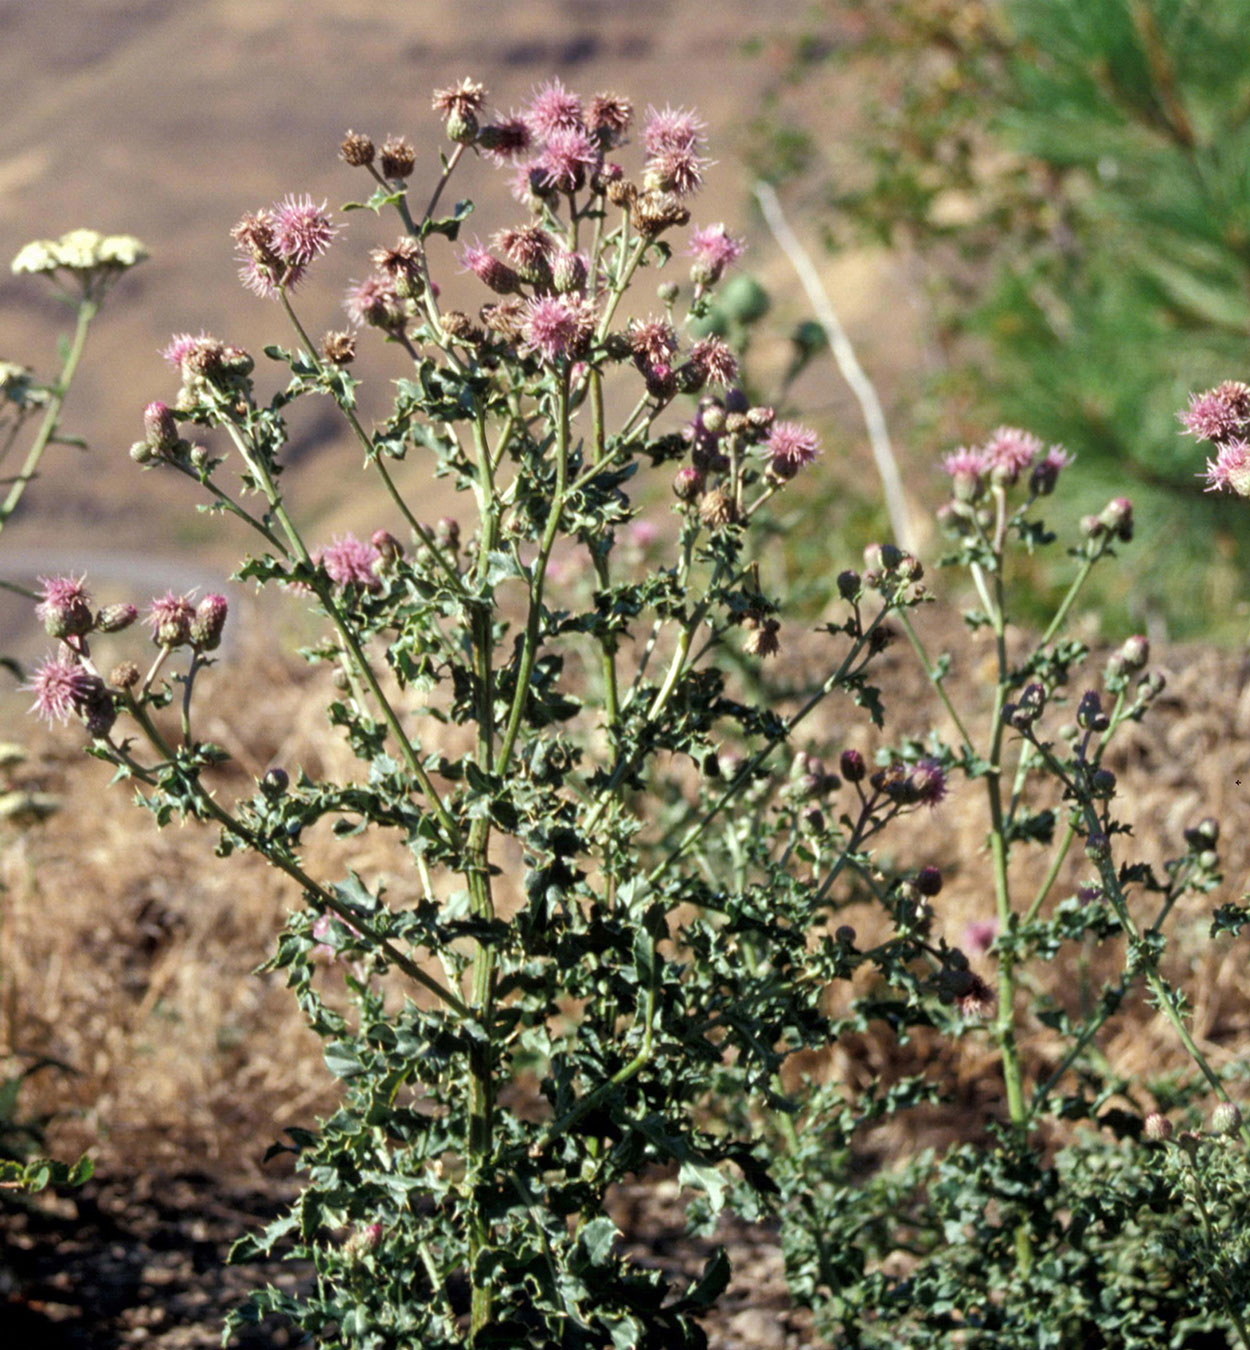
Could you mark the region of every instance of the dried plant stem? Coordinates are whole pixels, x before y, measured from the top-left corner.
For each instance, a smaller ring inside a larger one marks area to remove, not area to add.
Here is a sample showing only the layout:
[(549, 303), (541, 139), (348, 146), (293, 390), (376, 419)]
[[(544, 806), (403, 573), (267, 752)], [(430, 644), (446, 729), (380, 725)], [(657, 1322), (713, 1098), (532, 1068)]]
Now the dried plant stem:
[(828, 342), (838, 368), (858, 401), (864, 417), (895, 540), (905, 550), (916, 551), (916, 535), (883, 410), (874, 385), (861, 366), (848, 336), (812, 261), (788, 223), (777, 194), (770, 184), (758, 179), (753, 189), (765, 221), (799, 277)]
[(15, 512), (28, 484), (35, 476), (40, 459), (57, 430), (60, 412), (66, 395), (84, 351), (90, 323), (98, 311), (98, 301), (84, 296), (79, 302), (74, 336), (51, 394), (48, 404), (28, 453), (0, 508), (0, 532)]

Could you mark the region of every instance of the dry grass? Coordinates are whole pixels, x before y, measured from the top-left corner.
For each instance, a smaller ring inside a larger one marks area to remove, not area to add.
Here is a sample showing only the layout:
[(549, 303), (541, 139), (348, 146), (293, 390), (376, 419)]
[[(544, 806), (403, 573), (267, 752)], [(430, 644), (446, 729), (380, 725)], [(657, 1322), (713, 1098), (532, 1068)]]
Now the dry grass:
[[(254, 975), (296, 894), (253, 857), (213, 858), (214, 832), (194, 827), (158, 832), (122, 785), (105, 790), (105, 766), (80, 757), (73, 733), (47, 734), (29, 726), (29, 760), (13, 773), (19, 784), (60, 795), (64, 808), (46, 822), (0, 836), (4, 1046), (66, 1060), (78, 1075), (42, 1074), (23, 1097), (23, 1110), (57, 1112), (49, 1144), (61, 1155), (90, 1147), (111, 1172), (209, 1165), (225, 1174), (247, 1175), (283, 1125), (307, 1120), (333, 1100), (333, 1085), (280, 977)], [(1179, 848), (1182, 829), (1207, 813), (1223, 819), (1221, 852), (1228, 881), (1222, 895), (1187, 901), (1177, 912), (1171, 971), (1194, 1000), (1194, 1032), (1218, 1065), (1242, 1055), (1250, 1022), (1250, 996), (1230, 940), (1207, 942), (1208, 913), (1220, 899), (1240, 895), (1250, 871), (1250, 833), (1244, 828), (1250, 777), (1250, 660), (1197, 647), (1155, 653), (1170, 682), (1146, 725), (1123, 734), (1112, 757), (1141, 856), (1156, 865)], [(229, 710), (229, 721), (206, 721), (199, 733), (227, 744), (239, 765), (220, 785), (228, 800), (269, 764), (302, 765), (314, 776), (351, 773), (356, 764), (322, 714), (327, 673), (245, 651), (209, 675), (216, 688), (204, 706)], [(979, 785), (958, 785), (941, 808), (915, 816), (890, 845), (910, 867), (934, 862), (947, 878), (936, 906), (942, 931), (956, 943), (966, 923), (992, 912)], [(796, 1064), (860, 1085), (936, 1062), (960, 1090), (957, 1110), (920, 1121), (933, 1144), (967, 1127), (968, 1112), (983, 1114), (996, 1106), (996, 1058), (987, 1040), (972, 1039), (956, 1051), (919, 1037), (902, 1049), (885, 1036), (866, 1035)], [(1113, 1066), (1135, 1081), (1183, 1064), (1170, 1029), (1138, 999), (1103, 1041)], [(370, 878), (388, 874), (402, 897), (404, 854), (390, 841), (331, 841), (327, 826), (305, 838), (306, 863), (315, 875), (340, 876), (346, 861)], [(902, 644), (888, 652), (883, 682), (895, 732), (922, 733), (932, 703)], [(845, 704), (812, 731), (835, 752), (846, 744), (873, 746)], [(1075, 1012), (1081, 992), (1070, 951), (1043, 975), (1046, 991)], [(1035, 1074), (1054, 1062), (1060, 1046), (1041, 1028), (1028, 1039), (1028, 1065)], [(1054, 892), (1065, 896), (1083, 873), (1079, 855)], [(871, 941), (875, 919), (864, 911), (844, 915)], [(1020, 894), (1031, 893), (1039, 868), (1019, 873)], [(962, 638), (938, 631), (933, 638), (961, 648)], [(963, 687), (987, 688), (968, 667)], [(1094, 958), (1088, 976), (1094, 980), (1106, 965)]]

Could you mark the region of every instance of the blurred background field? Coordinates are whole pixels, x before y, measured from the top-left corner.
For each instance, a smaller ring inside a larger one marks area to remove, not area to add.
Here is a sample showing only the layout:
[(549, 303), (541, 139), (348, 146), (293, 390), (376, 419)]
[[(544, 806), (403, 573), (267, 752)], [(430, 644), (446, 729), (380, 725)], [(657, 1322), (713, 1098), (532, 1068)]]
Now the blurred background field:
[[(760, 287), (746, 369), (760, 395), (791, 377), (783, 408), (820, 428), (826, 449), (816, 474), (788, 504), (777, 556), (800, 614), (815, 622), (841, 569), (888, 529), (859, 408), (808, 325), (810, 306), (750, 197), (757, 176), (773, 182), (883, 400), (929, 573), (940, 544), (926, 523), (944, 491), (939, 454), (1012, 421), (1076, 452), (1054, 512), (1071, 519), (1123, 494), (1136, 503), (1139, 535), (1082, 635), (1095, 643), (1149, 630), (1171, 685), (1147, 729), (1117, 752), (1144, 851), (1157, 863), (1198, 815), (1222, 815), (1228, 894), (1240, 894), (1250, 868), (1244, 813), (1250, 783), (1245, 502), (1202, 493), (1202, 455), (1174, 420), (1189, 390), (1243, 375), (1250, 322), (1250, 65), (1241, 0), (1056, 0), (1049, 4), (934, 0), (726, 0), (713, 11), (687, 0), (563, 0), (399, 6), (379, 0), (68, 0), (54, 5), (0, 4), (0, 71), (9, 112), (0, 127), (0, 259), (30, 240), (81, 226), (140, 235), (153, 254), (109, 297), (63, 419), (91, 448), (54, 448), (0, 542), (0, 577), (26, 583), (47, 572), (87, 570), (101, 598), (142, 600), (171, 586), (219, 587), (248, 541), (227, 523), (195, 514), (186, 480), (139, 471), (126, 456), (149, 399), (172, 397), (177, 381), (157, 354), (174, 332), (205, 329), (254, 351), (287, 338), (276, 311), (238, 286), (228, 229), (242, 213), (294, 191), (338, 204), (364, 194), (335, 152), (346, 129), (408, 135), (419, 151), (415, 185), (432, 178), (437, 130), (430, 89), (474, 75), (506, 111), (552, 74), (586, 94), (610, 87), (646, 104), (696, 106), (709, 123), (713, 169), (694, 216), (749, 240), (738, 299)], [(275, 1133), (330, 1103), (334, 1087), (279, 980), (250, 978), (294, 896), (248, 859), (216, 864), (208, 831), (155, 831), (67, 733), (51, 735), (27, 720), (13, 679), (0, 669), (0, 741), (26, 743), (27, 759), (1, 771), (0, 790), (52, 795), (62, 808), (39, 822), (17, 814), (0, 823), (0, 1044), (10, 1054), (60, 1060), (23, 1086), (19, 1115), (49, 1118), (48, 1146), (64, 1155), (90, 1146), (109, 1175), (194, 1166), (252, 1179)], [(242, 790), (271, 762), (346, 768), (347, 755), (323, 720), (323, 678), (294, 659), (302, 621), (253, 604), (234, 586), (231, 645), (213, 676), (221, 715), (202, 729), (237, 755), (223, 791)], [(330, 410), (293, 426), (290, 483), (311, 539), (397, 525)], [(1250, 1012), (1238, 962), (1202, 942), (1207, 916), (1192, 912), (1183, 983), (1196, 991), (1196, 1035), (1221, 1064), (1243, 1053)], [(952, 939), (989, 907), (979, 888), (981, 827), (957, 798), (908, 843), (950, 876), (942, 911)], [(0, 272), (0, 356), (50, 373), (66, 315), (38, 282)], [(340, 297), (392, 229), (359, 212), (299, 298), (310, 332), (345, 326)], [(1153, 1013), (1140, 1005), (1108, 1052), (1130, 1080), (1178, 1066)], [(406, 363), (400, 350), (362, 342), (365, 417), (380, 415)], [(456, 193), (479, 199), (468, 238), (508, 221), (506, 192), (485, 166), (471, 166)], [(25, 605), (0, 592), (0, 653), (35, 659), (47, 645)], [(848, 1081), (898, 1071), (867, 1038), (830, 1058)], [(917, 720), (932, 705), (900, 652), (886, 701)], [(989, 1111), (973, 1056), (950, 1065), (971, 1110)], [(1059, 577), (1038, 566), (1021, 598), (1039, 614)], [(449, 249), (434, 262), (450, 295), (472, 294)], [(437, 483), (416, 495), (430, 519), (456, 506)], [(931, 616), (935, 641), (959, 645), (959, 622)], [(330, 865), (330, 841), (311, 840), (309, 863)], [(400, 486), (422, 484), (423, 466), (410, 458)], [(355, 854), (352, 866), (388, 868), (388, 857)], [(655, 484), (655, 519), (664, 520), (666, 484)], [(836, 720), (823, 729), (833, 750), (844, 742)]]

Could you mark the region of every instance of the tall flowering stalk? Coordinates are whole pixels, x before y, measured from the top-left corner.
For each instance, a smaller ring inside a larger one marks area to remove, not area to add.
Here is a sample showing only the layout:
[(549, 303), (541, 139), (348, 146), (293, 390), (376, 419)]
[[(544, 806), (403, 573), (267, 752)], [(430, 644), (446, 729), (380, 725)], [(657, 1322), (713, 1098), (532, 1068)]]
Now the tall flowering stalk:
[[(0, 484), (7, 489), (0, 500), (0, 533), (15, 514), (29, 484), (36, 478), (40, 461), (49, 444), (61, 437), (59, 414), (85, 349), (89, 329), (106, 294), (125, 272), (148, 257), (145, 247), (132, 236), (106, 235), (80, 228), (57, 239), (32, 241), (21, 249), (10, 266), (15, 275), (43, 275), (52, 285), (58, 297), (76, 311), (75, 331), (65, 351), (60, 372), (50, 384), (37, 382), (26, 368), (10, 362), (0, 362), (0, 472), (30, 419), (39, 417), (33, 437), (17, 473)], [(0, 587), (22, 594), (30, 594), (24, 588), (0, 577)]]

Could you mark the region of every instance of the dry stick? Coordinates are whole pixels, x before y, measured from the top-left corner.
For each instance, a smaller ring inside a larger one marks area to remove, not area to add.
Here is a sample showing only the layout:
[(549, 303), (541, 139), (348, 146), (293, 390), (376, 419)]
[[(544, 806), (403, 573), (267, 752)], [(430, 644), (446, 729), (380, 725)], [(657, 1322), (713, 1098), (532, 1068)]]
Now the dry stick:
[(860, 404), (896, 542), (905, 550), (915, 552), (916, 536), (897, 463), (893, 451), (885, 418), (875, 387), (858, 362), (854, 349), (812, 261), (788, 223), (775, 190), (763, 180), (757, 180), (753, 190), (767, 224), (798, 276), (823, 330), (838, 368)]

